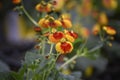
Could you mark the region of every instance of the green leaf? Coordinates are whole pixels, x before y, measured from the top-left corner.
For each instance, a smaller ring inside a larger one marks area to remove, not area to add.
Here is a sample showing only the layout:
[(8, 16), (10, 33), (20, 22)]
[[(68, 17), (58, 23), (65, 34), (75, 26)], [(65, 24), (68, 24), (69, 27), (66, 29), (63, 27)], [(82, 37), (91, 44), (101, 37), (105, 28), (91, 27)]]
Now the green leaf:
[(18, 73), (14, 72), (11, 72), (11, 74), (15, 80), (24, 80), (24, 76), (22, 76)]

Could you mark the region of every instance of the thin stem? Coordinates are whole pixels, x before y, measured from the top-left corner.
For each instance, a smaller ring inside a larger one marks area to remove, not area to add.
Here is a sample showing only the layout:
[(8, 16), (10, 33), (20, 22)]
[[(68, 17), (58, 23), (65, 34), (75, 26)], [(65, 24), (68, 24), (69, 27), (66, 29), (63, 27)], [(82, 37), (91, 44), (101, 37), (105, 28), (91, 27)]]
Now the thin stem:
[(52, 49), (53, 51), (54, 44), (51, 44), (50, 50), (49, 54), (52, 54)]
[(43, 39), (42, 44), (42, 55), (44, 55), (45, 51), (45, 39)]
[(22, 4), (21, 8), (26, 16), (28, 17), (31, 22), (37, 26), (39, 26), (39, 25), (29, 14), (26, 10)]
[(70, 59), (66, 62), (60, 66), (59, 70), (63, 68), (63, 67), (67, 65), (77, 58), (80, 57), (84, 56), (86, 53), (89, 53), (101, 48), (103, 45), (104, 44), (100, 44), (100, 45), (93, 48), (87, 52), (84, 52), (80, 54), (82, 55), (77, 54)]
[(77, 54), (74, 56), (62, 65), (60, 66), (59, 70), (60, 70), (65, 66), (70, 63), (77, 58), (78, 58), (78, 55)]

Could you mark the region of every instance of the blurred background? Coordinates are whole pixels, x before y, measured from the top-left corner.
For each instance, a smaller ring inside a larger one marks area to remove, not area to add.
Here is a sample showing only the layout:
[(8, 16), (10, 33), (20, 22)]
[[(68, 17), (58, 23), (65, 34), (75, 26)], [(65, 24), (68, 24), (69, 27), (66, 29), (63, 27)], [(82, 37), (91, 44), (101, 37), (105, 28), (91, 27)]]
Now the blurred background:
[[(83, 57), (76, 60), (78, 62), (75, 66), (74, 70), (79, 71), (79, 70), (83, 72), (83, 79), (88, 80), (120, 80), (120, 30), (120, 0), (54, 0), (58, 3), (55, 6), (57, 14), (58, 13), (62, 13), (66, 15), (67, 16), (71, 17), (72, 22), (74, 27), (73, 29), (78, 33), (82, 33), (84, 38), (88, 38), (88, 47), (90, 48), (96, 45), (97, 41), (99, 40), (97, 36), (95, 36), (92, 32), (93, 27), (97, 24), (100, 25), (107, 25), (111, 26), (116, 29), (117, 33), (114, 37), (114, 41), (112, 41), (112, 47), (106, 46), (103, 47), (101, 52), (101, 56), (95, 60), (88, 59)], [(8, 72), (12, 70), (17, 72), (21, 65), (21, 62), (24, 58), (25, 52), (29, 50), (34, 49), (33, 48), (35, 44), (34, 40), (35, 38), (35, 33), (33, 29), (34, 28), (34, 24), (32, 24), (28, 18), (20, 11), (14, 10), (17, 5), (13, 4), (11, 0), (0, 0), (0, 77), (2, 72)], [(23, 0), (23, 3), (25, 8), (28, 12), (34, 19), (36, 21), (40, 20), (39, 19), (40, 13), (35, 10), (35, 5), (42, 0)]]

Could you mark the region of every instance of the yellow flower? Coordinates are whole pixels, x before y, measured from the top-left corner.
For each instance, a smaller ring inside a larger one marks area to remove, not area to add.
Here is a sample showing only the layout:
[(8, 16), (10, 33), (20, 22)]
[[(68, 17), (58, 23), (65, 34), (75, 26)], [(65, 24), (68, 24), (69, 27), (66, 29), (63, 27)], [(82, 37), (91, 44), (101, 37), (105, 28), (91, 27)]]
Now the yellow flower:
[(102, 3), (105, 8), (110, 9), (116, 9), (118, 5), (117, 0), (102, 0)]
[(100, 25), (99, 24), (95, 24), (93, 27), (92, 32), (94, 35), (98, 35), (98, 34), (100, 30)]
[(85, 38), (88, 38), (90, 33), (89, 34), (89, 30), (87, 28), (83, 27), (81, 29), (81, 36)]
[(105, 27), (104, 25), (103, 30), (105, 30), (107, 34), (111, 35), (115, 35), (116, 34), (116, 30), (114, 28), (106, 26)]
[(38, 23), (41, 27), (48, 28), (49, 27), (47, 23), (49, 22), (47, 19), (43, 18), (41, 19), (40, 19)]
[(72, 25), (71, 21), (67, 19), (63, 19), (61, 22), (63, 27), (66, 28), (71, 28), (72, 26)]
[(100, 13), (99, 19), (99, 23), (102, 25), (106, 25), (108, 22), (108, 20), (106, 15), (103, 11), (102, 13)]
[(65, 34), (66, 39), (71, 42), (74, 42), (75, 40), (73, 37), (67, 34), (66, 36)]
[(69, 31), (65, 30), (65, 37), (68, 41), (72, 42), (76, 41), (74, 40), (78, 38), (78, 37), (77, 33), (73, 32), (74, 31)]
[(69, 53), (73, 50), (73, 46), (71, 42), (67, 41), (65, 42), (58, 42), (55, 47), (56, 51), (60, 53), (61, 54), (65, 54)]
[(60, 32), (56, 32), (54, 33), (49, 35), (49, 37), (48, 37), (50, 42), (56, 43), (59, 42), (63, 37), (64, 39), (64, 33), (59, 31)]
[(35, 7), (36, 10), (40, 12), (50, 12), (52, 7), (52, 5), (48, 3), (49, 4), (45, 3), (39, 3), (41, 4), (37, 4)]
[(56, 28), (62, 25), (60, 21), (59, 20), (55, 20), (51, 21), (49, 19), (49, 22), (47, 24), (51, 27)]
[(92, 76), (93, 72), (93, 67), (92, 66), (88, 66), (85, 71), (85, 76), (88, 77)]

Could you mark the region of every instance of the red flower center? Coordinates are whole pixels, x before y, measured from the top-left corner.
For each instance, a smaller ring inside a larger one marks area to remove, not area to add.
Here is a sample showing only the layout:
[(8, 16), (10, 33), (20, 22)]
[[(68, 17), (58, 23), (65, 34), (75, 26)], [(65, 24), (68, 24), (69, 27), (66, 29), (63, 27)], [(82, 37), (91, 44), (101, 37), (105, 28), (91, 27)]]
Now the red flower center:
[(76, 39), (77, 37), (78, 39), (78, 37), (77, 33), (73, 32), (69, 32), (69, 33), (72, 37)]
[(59, 32), (55, 32), (53, 35), (53, 36), (55, 39), (59, 39), (63, 38), (63, 33)]
[(49, 22), (49, 26), (52, 27), (54, 27), (56, 25), (55, 22)]
[(69, 51), (71, 49), (71, 45), (68, 43), (65, 42), (61, 43), (61, 48), (65, 53)]

